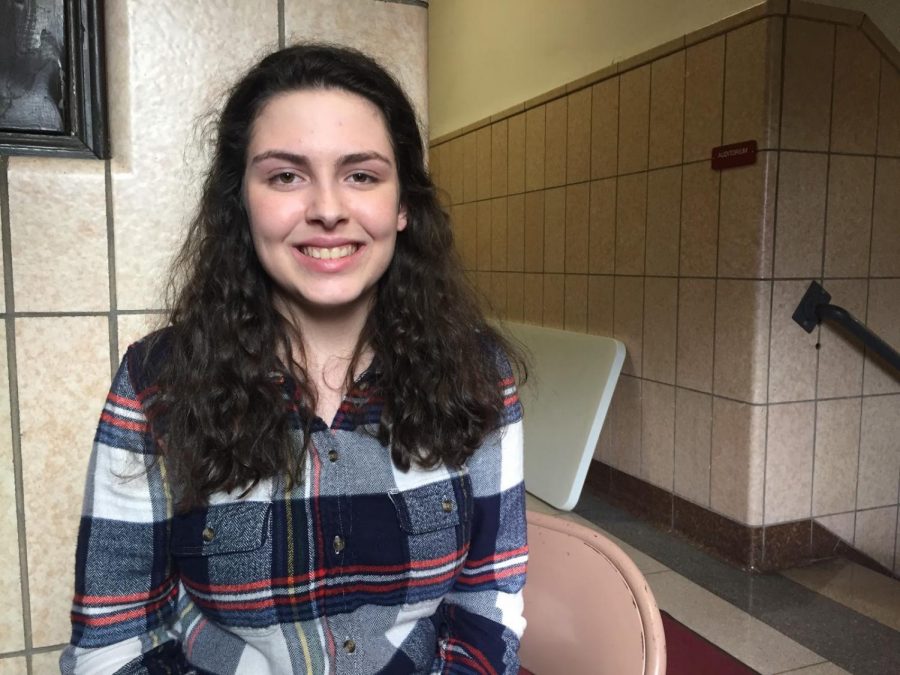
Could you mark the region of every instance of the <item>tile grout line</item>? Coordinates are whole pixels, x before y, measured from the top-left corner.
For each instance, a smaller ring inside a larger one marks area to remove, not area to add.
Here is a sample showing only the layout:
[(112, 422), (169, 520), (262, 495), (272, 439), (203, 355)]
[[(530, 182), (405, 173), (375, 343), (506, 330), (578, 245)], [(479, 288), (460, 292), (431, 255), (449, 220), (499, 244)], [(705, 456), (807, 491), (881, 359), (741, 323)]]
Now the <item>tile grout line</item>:
[(285, 9), (284, 0), (277, 0), (277, 20), (278, 42), (279, 49), (284, 49), (286, 45), (285, 14)]
[(108, 332), (109, 338), (110, 378), (114, 378), (119, 362), (119, 349), (118, 320), (116, 309), (118, 304), (117, 295), (115, 253), (114, 206), (112, 180), (111, 158), (104, 161), (105, 196), (106, 208), (107, 260), (107, 265), (109, 292)]
[[(676, 275), (675, 280), (675, 324), (673, 370), (673, 396), (672, 452), (672, 495), (676, 494), (676, 483), (675, 479), (677, 462), (677, 398), (679, 330), (681, 287), (681, 239), (682, 235), (684, 190), (684, 151), (686, 128), (687, 68), (687, 47), (683, 51), (683, 60), (681, 77), (682, 97), (681, 142), (679, 170), (679, 208), (677, 212), (678, 220), (677, 234), (675, 244), (676, 255), (675, 260)], [(672, 503), (671, 526), (674, 530), (676, 524), (675, 503), (673, 498)]]
[(9, 157), (0, 157), (0, 236), (2, 236), (4, 289), (6, 315), (5, 320), (7, 363), (10, 410), (10, 426), (14, 480), (20, 574), (23, 635), (27, 674), (31, 673), (32, 630), (29, 573), (26, 539), (27, 533), (25, 514), (24, 479), (19, 400), (16, 352), (13, 271), (11, 243), (9, 176)]

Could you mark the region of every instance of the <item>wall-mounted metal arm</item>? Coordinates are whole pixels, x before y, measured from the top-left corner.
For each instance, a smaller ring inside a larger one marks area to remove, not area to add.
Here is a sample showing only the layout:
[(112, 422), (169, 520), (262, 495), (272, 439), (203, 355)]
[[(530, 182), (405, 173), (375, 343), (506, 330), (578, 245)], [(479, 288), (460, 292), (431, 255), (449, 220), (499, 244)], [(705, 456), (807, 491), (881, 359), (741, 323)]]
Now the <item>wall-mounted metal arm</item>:
[(809, 333), (820, 323), (825, 320), (833, 321), (862, 341), (866, 347), (877, 354), (900, 373), (900, 354), (844, 308), (830, 304), (831, 296), (821, 285), (814, 281), (810, 285), (792, 316), (795, 321)]

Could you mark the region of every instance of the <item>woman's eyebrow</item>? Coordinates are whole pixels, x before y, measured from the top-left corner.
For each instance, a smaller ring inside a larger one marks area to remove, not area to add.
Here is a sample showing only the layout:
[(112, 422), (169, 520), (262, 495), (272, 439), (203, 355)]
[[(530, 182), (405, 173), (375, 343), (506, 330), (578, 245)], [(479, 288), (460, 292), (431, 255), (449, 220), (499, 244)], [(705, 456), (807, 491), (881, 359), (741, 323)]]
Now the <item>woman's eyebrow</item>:
[[(269, 159), (276, 159), (289, 162), (297, 166), (304, 167), (308, 167), (310, 162), (307, 156), (281, 150), (268, 150), (254, 156), (251, 160), (251, 164), (257, 164)], [(387, 156), (375, 151), (352, 153), (340, 156), (335, 165), (342, 166), (370, 161), (379, 161), (389, 166), (393, 166), (392, 162)]]

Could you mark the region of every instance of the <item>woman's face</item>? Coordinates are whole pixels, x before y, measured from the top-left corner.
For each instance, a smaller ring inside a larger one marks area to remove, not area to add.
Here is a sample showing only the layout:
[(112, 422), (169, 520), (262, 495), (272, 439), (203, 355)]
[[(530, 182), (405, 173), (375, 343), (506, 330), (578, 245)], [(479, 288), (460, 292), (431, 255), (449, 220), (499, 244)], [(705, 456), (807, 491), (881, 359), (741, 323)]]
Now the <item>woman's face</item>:
[(244, 178), (244, 197), (249, 214), (251, 234), (259, 260), (277, 287), (276, 306), (285, 311), (321, 315), (321, 311), (368, 311), (375, 287), (391, 261), (398, 232), (406, 227), (406, 212), (399, 200), (400, 189), (396, 161), (384, 119), (378, 109), (369, 100), (339, 89), (297, 91), (279, 94), (264, 105), (252, 128)]

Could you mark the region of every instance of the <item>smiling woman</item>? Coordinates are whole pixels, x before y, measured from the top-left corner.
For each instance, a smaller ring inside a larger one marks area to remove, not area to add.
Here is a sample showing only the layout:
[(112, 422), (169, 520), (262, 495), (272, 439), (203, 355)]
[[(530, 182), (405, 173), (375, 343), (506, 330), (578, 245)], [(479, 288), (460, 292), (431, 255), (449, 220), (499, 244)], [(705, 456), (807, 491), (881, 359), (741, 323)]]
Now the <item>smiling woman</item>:
[(302, 44), (271, 54), (249, 71), (232, 90), (219, 119), (216, 147), (198, 210), (172, 273), (168, 326), (130, 347), (112, 386), (94, 443), (77, 556), (72, 642), (60, 661), (64, 673), (95, 673), (517, 673), (526, 559), (521, 417), (513, 366), (521, 363), (509, 345), (484, 320), (455, 255), (449, 219), (437, 203), (413, 109), (397, 83), (373, 60), (350, 49)]

